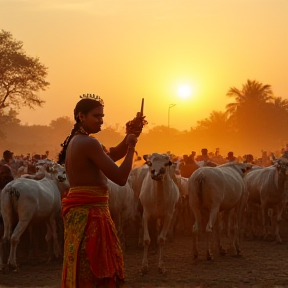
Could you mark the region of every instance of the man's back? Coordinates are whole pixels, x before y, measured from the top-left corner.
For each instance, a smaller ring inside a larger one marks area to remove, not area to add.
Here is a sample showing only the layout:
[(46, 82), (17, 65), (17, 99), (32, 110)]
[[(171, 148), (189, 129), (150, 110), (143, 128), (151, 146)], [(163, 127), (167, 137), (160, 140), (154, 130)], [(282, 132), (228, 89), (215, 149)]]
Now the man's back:
[[(104, 153), (100, 143), (95, 138), (89, 137), (82, 135), (75, 135), (69, 144), (67, 151), (67, 155), (65, 165), (66, 172), (70, 183), (71, 187), (82, 186), (107, 186), (107, 178), (99, 169), (89, 158), (90, 153), (97, 153), (97, 150), (101, 149), (98, 153)], [(95, 142), (91, 146), (91, 141)], [(91, 147), (94, 148), (92, 151)]]

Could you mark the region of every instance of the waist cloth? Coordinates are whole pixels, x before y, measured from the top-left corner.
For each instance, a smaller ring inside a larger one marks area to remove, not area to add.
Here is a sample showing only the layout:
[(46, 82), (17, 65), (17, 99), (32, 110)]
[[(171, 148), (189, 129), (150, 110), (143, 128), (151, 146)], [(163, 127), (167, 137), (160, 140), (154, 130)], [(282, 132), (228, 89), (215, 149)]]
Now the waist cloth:
[(62, 288), (98, 287), (97, 283), (106, 287), (122, 287), (121, 283), (124, 283), (124, 268), (123, 255), (115, 226), (110, 214), (108, 202), (109, 195), (106, 187), (98, 187), (83, 186), (79, 187), (74, 187), (70, 189), (66, 197), (62, 199), (62, 213), (64, 224), (64, 250), (62, 280)]

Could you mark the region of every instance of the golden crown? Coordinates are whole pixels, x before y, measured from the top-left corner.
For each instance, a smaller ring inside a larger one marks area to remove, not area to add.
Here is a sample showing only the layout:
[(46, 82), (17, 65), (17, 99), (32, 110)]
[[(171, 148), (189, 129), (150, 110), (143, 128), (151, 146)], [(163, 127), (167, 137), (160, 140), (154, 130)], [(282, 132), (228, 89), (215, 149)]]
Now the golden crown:
[(80, 95), (80, 98), (83, 99), (90, 99), (100, 102), (101, 105), (104, 105), (104, 101), (103, 100), (99, 95), (91, 94), (87, 93), (87, 94)]

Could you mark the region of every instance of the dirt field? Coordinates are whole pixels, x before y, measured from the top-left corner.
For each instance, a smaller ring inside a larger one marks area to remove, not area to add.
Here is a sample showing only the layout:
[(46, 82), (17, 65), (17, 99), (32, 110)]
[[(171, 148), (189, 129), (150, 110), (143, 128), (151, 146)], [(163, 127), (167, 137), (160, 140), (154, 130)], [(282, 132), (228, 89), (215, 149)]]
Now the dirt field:
[[(133, 241), (124, 254), (127, 288), (150, 288), (157, 287), (166, 288), (170, 287), (197, 288), (211, 287), (224, 288), (245, 288), (249, 287), (258, 288), (288, 288), (288, 223), (286, 220), (282, 225), (283, 244), (277, 244), (271, 241), (256, 240), (250, 241), (246, 240), (242, 242), (243, 255), (240, 259), (228, 255), (221, 257), (214, 253), (214, 260), (209, 262), (205, 260), (204, 243), (200, 243), (200, 256), (198, 260), (193, 261), (191, 251), (191, 236), (176, 235), (174, 241), (167, 243), (164, 256), (167, 274), (159, 274), (157, 268), (157, 254), (149, 253), (149, 273), (142, 277), (139, 271), (141, 264), (143, 252)], [(45, 258), (39, 257), (32, 262), (27, 260), (23, 251), (18, 257), (19, 267), (18, 271), (5, 274), (0, 273), (0, 288), (9, 287), (34, 287), (56, 288), (60, 287), (61, 275), (61, 261), (56, 261), (49, 264), (45, 264)]]

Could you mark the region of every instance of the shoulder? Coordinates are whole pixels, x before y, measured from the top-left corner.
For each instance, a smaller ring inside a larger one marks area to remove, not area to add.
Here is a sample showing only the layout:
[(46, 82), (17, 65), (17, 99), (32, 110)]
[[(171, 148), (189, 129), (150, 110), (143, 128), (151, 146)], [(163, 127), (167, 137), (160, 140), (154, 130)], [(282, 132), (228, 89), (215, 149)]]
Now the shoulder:
[(95, 138), (93, 137), (89, 137), (81, 135), (75, 135), (69, 144), (70, 147), (68, 147), (70, 151), (72, 148), (72, 151), (77, 151), (81, 150), (81, 153), (85, 154), (86, 153), (90, 154), (89, 153), (92, 149), (94, 152), (101, 151), (99, 150), (103, 151), (101, 143)]
[(100, 142), (95, 138), (90, 136), (79, 135), (75, 135), (72, 139), (70, 143), (78, 145), (91, 146), (101, 146)]

